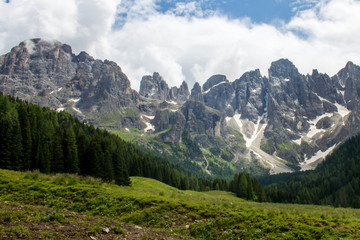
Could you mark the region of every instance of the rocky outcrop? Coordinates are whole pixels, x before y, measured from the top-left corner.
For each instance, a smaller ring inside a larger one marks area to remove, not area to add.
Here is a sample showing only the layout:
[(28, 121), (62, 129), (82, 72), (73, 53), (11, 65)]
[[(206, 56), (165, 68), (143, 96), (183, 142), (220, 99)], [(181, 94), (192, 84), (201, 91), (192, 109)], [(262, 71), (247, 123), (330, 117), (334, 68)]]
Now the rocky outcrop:
[(261, 76), (260, 72), (257, 68), (257, 70), (245, 73), (239, 79), (234, 81), (232, 85), (235, 92), (235, 98), (233, 102), (233, 106), (234, 110), (241, 114), (242, 119), (248, 119), (252, 121), (252, 122), (256, 122), (260, 116), (267, 112), (267, 99), (268, 89), (266, 85), (267, 83), (267, 79)]
[(183, 81), (179, 88), (175, 87), (172, 87), (170, 90), (169, 95), (169, 99), (176, 102), (177, 103), (183, 103), (188, 99), (190, 94), (188, 86), (186, 82), (184, 81)]
[[(281, 59), (272, 63), (269, 69), (267, 77), (261, 75), (259, 69), (245, 73), (238, 79), (231, 83), (224, 75), (213, 75), (202, 85), (195, 83), (190, 94), (188, 86), (185, 81), (178, 87), (170, 87), (158, 72), (142, 78), (139, 93), (131, 89), (130, 81), (117, 64), (108, 60), (103, 61), (95, 59), (85, 52), (75, 55), (70, 46), (56, 41), (47, 41), (40, 39), (33, 39), (22, 42), (7, 54), (0, 57), (0, 91), (43, 106), (48, 106), (54, 109), (68, 111), (79, 118), (101, 126), (116, 128), (137, 128), (142, 136), (153, 137), (172, 147), (180, 145), (192, 153), (186, 154), (206, 171), (221, 173), (220, 166), (225, 166), (231, 175), (233, 170), (243, 169), (257, 172), (256, 168), (272, 169), (272, 173), (311, 168), (325, 156), (346, 139), (360, 132), (360, 67), (350, 62), (332, 78), (315, 70), (309, 75), (302, 75), (289, 59)], [(219, 159), (217, 163), (209, 164), (206, 155), (213, 159)], [(163, 152), (170, 151), (165, 148)]]
[(206, 81), (203, 86), (203, 90), (202, 94), (205, 105), (220, 111), (226, 111), (229, 115), (233, 115), (233, 109), (231, 105), (233, 101), (234, 97), (234, 90), (231, 84), (224, 75), (214, 75)]
[(343, 98), (346, 103), (348, 108), (352, 110), (359, 110), (360, 103), (359, 98), (360, 100), (360, 67), (351, 62), (348, 62), (345, 67), (345, 68), (339, 71), (338, 74), (333, 77), (333, 81), (338, 81), (342, 86), (342, 90), (344, 91), (343, 96)]
[[(61, 43), (57, 41), (47, 41), (40, 39), (33, 39), (22, 42), (9, 53), (4, 56), (0, 69), (0, 78), (1, 82), (0, 91), (32, 102), (44, 106), (48, 106), (54, 109), (61, 110), (66, 110), (72, 113), (81, 119), (97, 123), (100, 117), (111, 112), (114, 114), (119, 113), (117, 118), (121, 118), (121, 113), (120, 108), (136, 108), (139, 103), (139, 96), (137, 92), (131, 89), (130, 82), (119, 66), (115, 63), (107, 60), (103, 61), (94, 59), (86, 53), (82, 52), (78, 55), (73, 54), (70, 46)], [(132, 119), (130, 122), (134, 123), (134, 126), (141, 126), (137, 119)]]
[(190, 99), (194, 101), (203, 102), (203, 97), (201, 87), (199, 83), (197, 82), (196, 82), (193, 87), (191, 91)]
[(143, 77), (141, 81), (139, 94), (146, 98), (154, 99), (162, 101), (173, 101), (177, 103), (184, 103), (188, 99), (190, 94), (189, 89), (187, 84), (184, 80), (179, 88), (175, 87), (170, 88), (166, 82), (159, 74), (155, 72), (152, 77), (148, 75)]
[(147, 98), (162, 100), (170, 100), (169, 97), (169, 90), (170, 90), (168, 85), (160, 75), (160, 74), (156, 72), (152, 75), (154, 76), (147, 75), (143, 77), (141, 81), (139, 94)]
[(199, 102), (192, 101), (188, 101), (182, 106), (181, 111), (185, 117), (186, 121), (186, 126), (190, 133), (205, 134), (213, 135), (215, 136), (217, 124), (224, 118), (221, 113), (217, 111), (212, 111), (206, 107), (203, 103)]

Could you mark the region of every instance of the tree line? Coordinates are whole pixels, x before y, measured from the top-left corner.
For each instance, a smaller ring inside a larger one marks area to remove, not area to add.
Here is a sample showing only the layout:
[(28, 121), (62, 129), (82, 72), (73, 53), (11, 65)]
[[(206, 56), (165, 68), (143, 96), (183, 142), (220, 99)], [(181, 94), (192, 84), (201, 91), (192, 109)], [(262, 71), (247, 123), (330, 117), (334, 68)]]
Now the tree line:
[(314, 170), (301, 173), (289, 178), (287, 181), (270, 185), (265, 188), (266, 194), (269, 199), (274, 202), (313, 204), (332, 205), (338, 207), (349, 207), (360, 208), (360, 134), (349, 139), (330, 155)]
[(65, 112), (57, 112), (45, 107), (41, 107), (0, 93), (0, 168), (20, 171), (33, 170), (39, 170), (44, 173), (70, 173), (95, 177), (121, 185), (130, 185), (130, 176), (139, 176), (153, 178), (182, 190), (188, 189), (200, 191), (211, 190), (233, 191), (237, 196), (252, 200), (265, 200), (261, 186), (247, 174), (236, 174), (231, 182), (221, 179), (207, 179), (195, 176), (186, 170), (172, 163), (168, 159), (149, 153), (134, 145), (124, 141), (117, 136), (107, 131), (82, 122)]

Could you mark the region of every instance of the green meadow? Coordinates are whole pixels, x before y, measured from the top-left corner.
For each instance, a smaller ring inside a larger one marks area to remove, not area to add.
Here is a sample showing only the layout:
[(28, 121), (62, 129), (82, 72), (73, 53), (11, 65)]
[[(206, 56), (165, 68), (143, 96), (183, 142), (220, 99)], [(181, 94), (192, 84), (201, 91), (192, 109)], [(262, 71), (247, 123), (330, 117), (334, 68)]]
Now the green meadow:
[(204, 192), (182, 191), (164, 184), (155, 180), (137, 177), (131, 177), (132, 186), (124, 187), (92, 178), (66, 174), (46, 175), (36, 172), (19, 172), (4, 170), (0, 170), (0, 239), (91, 239), (158, 239), (360, 239), (360, 210), (339, 208), (323, 206), (267, 203), (260, 203), (248, 201), (238, 198), (232, 193), (217, 191)]

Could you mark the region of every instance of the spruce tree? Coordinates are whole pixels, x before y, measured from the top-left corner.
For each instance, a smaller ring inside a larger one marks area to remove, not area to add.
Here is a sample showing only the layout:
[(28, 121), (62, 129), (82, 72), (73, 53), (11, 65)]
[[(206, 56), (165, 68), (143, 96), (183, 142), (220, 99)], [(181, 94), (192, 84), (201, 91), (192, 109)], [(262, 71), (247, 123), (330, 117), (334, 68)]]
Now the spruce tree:
[(64, 164), (65, 172), (72, 173), (79, 173), (79, 167), (78, 169), (79, 162), (77, 152), (76, 140), (74, 131), (72, 126), (70, 125), (64, 129), (63, 150), (64, 148)]

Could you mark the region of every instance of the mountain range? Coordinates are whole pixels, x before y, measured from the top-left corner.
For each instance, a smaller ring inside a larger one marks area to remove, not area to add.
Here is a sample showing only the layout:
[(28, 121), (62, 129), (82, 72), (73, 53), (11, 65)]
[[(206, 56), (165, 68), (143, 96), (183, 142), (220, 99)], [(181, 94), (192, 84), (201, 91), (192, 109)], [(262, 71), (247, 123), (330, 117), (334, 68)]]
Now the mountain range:
[(336, 75), (331, 77), (316, 70), (307, 75), (301, 74), (293, 63), (287, 59), (280, 59), (271, 64), (267, 76), (263, 76), (258, 69), (244, 73), (240, 78), (231, 82), (223, 75), (213, 75), (201, 86), (198, 82), (190, 89), (185, 81), (178, 87), (170, 87), (158, 72), (142, 78), (139, 92), (133, 90), (127, 76), (115, 62), (95, 59), (84, 51), (75, 56), (70, 46), (59, 42), (39, 39), (32, 39), (22, 42), (8, 53), (0, 57), (0, 91), (42, 106), (69, 112), (81, 120), (106, 128), (117, 133), (124, 138), (164, 154), (177, 163), (185, 167), (191, 162), (201, 166), (203, 174), (215, 177), (232, 177), (233, 173), (242, 170), (258, 175), (314, 169), (320, 161), (348, 138), (360, 132), (360, 67), (349, 61)]

